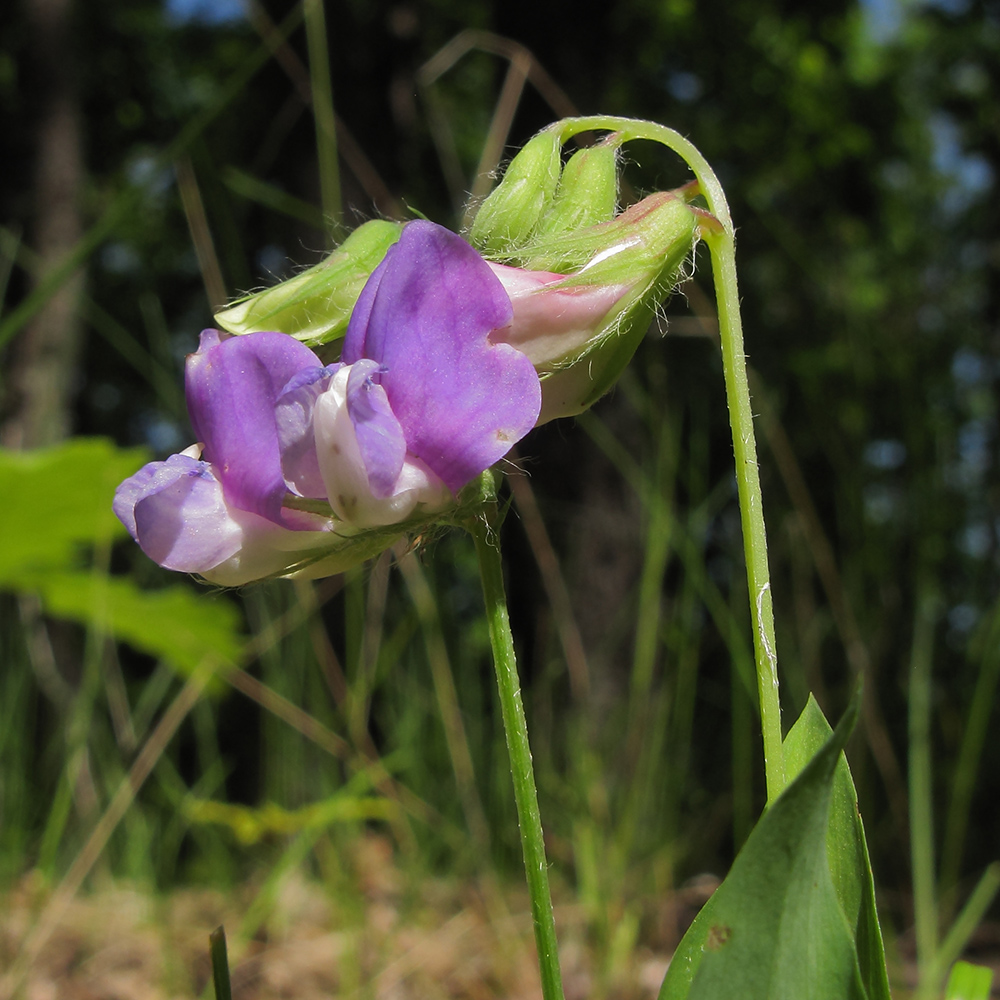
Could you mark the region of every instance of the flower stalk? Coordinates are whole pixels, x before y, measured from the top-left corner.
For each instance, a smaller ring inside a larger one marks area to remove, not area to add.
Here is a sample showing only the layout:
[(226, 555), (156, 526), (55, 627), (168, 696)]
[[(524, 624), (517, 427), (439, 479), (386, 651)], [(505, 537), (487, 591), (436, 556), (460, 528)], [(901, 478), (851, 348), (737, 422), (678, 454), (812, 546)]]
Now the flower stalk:
[(710, 250), (720, 330), (726, 392), (730, 416), (752, 622), (765, 763), (768, 805), (772, 804), (785, 788), (785, 776), (775, 638), (764, 518), (739, 304), (733, 223), (726, 198), (718, 178), (698, 149), (675, 130), (652, 122), (608, 116), (593, 116), (562, 120), (558, 125), (564, 138), (586, 130), (609, 130), (623, 140), (644, 139), (661, 143), (680, 155), (693, 171), (710, 213), (721, 223), (720, 229), (704, 229), (702, 236)]
[(531, 755), (507, 607), (498, 537), (501, 518), (496, 504), (491, 474), (487, 472), (481, 477), (484, 499), (478, 513), (463, 523), (475, 542), (514, 789), (526, 876), (531, 902), (534, 932), (540, 969), (543, 1000), (564, 1000), (542, 827), (532, 766)]

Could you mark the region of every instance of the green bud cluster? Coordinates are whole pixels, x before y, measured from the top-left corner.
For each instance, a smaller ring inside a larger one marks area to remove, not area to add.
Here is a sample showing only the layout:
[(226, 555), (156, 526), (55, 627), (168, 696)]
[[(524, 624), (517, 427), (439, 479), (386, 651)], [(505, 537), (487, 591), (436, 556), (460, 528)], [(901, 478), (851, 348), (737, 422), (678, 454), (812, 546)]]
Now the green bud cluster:
[(238, 300), (215, 315), (216, 324), (231, 333), (242, 334), (263, 331), (284, 332), (311, 346), (319, 346), (342, 338), (358, 297), (372, 272), (382, 260), (390, 246), (397, 241), (402, 228), (401, 224), (382, 220), (371, 220), (353, 231), (343, 243), (321, 262), (289, 280)]
[(701, 212), (688, 204), (681, 192), (658, 192), (633, 205), (614, 220), (561, 236), (544, 236), (526, 250), (525, 268), (571, 274), (556, 287), (565, 288), (620, 284), (629, 288), (612, 315), (608, 316), (604, 335), (595, 338), (587, 349), (569, 365), (561, 366), (543, 376), (548, 400), (574, 400), (574, 412), (583, 412), (613, 386), (631, 359), (663, 302), (683, 276), (683, 271), (705, 223)]
[(470, 241), (474, 247), (490, 256), (499, 257), (521, 246), (529, 240), (553, 202), (559, 182), (562, 168), (561, 156), (562, 140), (558, 132), (547, 128), (530, 139), (508, 165), (501, 182), (479, 207), (470, 232)]
[(612, 220), (616, 211), (618, 194), (618, 138), (613, 136), (593, 146), (580, 149), (573, 153), (564, 167), (550, 207), (537, 228), (536, 236), (553, 236)]
[(523, 247), (516, 260), (518, 265), (530, 270), (543, 270), (573, 275), (572, 282), (582, 284), (633, 283), (643, 275), (669, 274), (677, 270), (691, 250), (700, 218), (685, 199), (683, 189), (679, 192), (658, 192), (633, 205), (610, 221), (562, 232), (544, 232)]

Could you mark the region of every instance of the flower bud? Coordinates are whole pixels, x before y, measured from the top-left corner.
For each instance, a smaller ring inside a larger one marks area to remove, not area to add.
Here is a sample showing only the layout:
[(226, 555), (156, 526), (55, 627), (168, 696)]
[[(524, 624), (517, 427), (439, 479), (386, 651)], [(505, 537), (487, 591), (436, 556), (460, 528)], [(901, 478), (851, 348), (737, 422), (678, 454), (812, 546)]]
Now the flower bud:
[(239, 300), (216, 314), (215, 321), (229, 333), (244, 334), (265, 331), (286, 333), (311, 346), (318, 346), (342, 338), (358, 296), (375, 267), (381, 262), (390, 246), (398, 240), (402, 228), (401, 224), (382, 220), (371, 220), (352, 232), (344, 242), (319, 264), (277, 285)]
[(539, 223), (552, 203), (560, 179), (562, 142), (559, 131), (545, 130), (532, 138), (511, 161), (500, 183), (479, 207), (470, 230), (470, 243), (486, 255), (502, 256), (523, 246), (533, 235)]
[(618, 142), (614, 136), (598, 144), (577, 150), (565, 164), (551, 207), (538, 227), (539, 233), (549, 236), (609, 221), (614, 217), (618, 193)]
[(542, 380), (542, 408), (539, 423), (584, 411), (611, 387), (636, 350), (658, 308), (682, 277), (682, 270), (703, 228), (716, 220), (686, 202), (691, 189), (652, 194), (608, 222), (563, 234), (539, 236), (523, 252), (523, 268), (491, 264), (512, 301), (513, 319), (510, 326), (496, 333), (493, 339), (511, 344), (530, 358)]

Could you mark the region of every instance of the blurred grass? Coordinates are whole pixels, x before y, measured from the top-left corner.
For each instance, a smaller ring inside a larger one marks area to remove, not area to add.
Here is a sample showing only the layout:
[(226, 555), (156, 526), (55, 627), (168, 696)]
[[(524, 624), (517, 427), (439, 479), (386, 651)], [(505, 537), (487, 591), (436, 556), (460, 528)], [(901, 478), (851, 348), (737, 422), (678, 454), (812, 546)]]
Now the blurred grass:
[[(76, 889), (128, 878), (156, 894), (199, 883), (237, 894), (248, 880), (255, 886), (230, 930), (234, 956), (249, 954), (260, 929), (282, 918), (281, 893), (301, 873), (322, 879), (343, 912), (365, 918), (366, 878), (344, 860), (376, 834), (387, 875), (402, 879), (400, 911), (440, 874), (475, 885), (494, 924), (506, 919), (505, 881), (517, 878), (520, 854), (472, 547), (459, 535), (425, 540), (334, 582), (267, 584), (219, 595), (167, 577), (128, 545), (110, 546), (114, 524), (80, 529), (91, 486), (101, 498), (142, 460), (135, 452), (107, 450), (34, 484), (25, 469), (45, 456), (5, 456), (3, 565), (20, 563), (0, 580), (0, 878), (13, 895), (29, 871), (39, 884), (25, 955), (39, 955)], [(710, 305), (694, 283), (668, 314), (697, 337), (648, 338), (616, 393), (570, 427), (545, 428), (522, 445), (506, 532), (512, 602), (548, 845), (565, 898), (575, 899), (592, 962), (592, 996), (613, 995), (641, 946), (665, 953), (682, 930), (677, 891), (700, 872), (722, 873), (760, 811), (763, 792), (746, 599), (722, 397), (716, 376)], [(854, 766), (880, 878), (893, 892), (884, 911), (904, 950), (915, 918), (931, 954), (980, 875), (965, 858), (977, 824), (996, 824), (982, 797), (995, 796), (995, 747), (988, 741), (997, 681), (997, 606), (987, 570), (972, 591), (981, 623), (942, 642), (933, 628), (915, 631), (919, 723), (908, 745), (896, 717), (906, 656), (894, 630), (909, 585), (895, 580), (892, 467), (868, 466), (852, 448), (870, 432), (883, 442), (897, 429), (865, 428), (845, 370), (869, 387), (872, 355), (884, 350), (897, 383), (915, 380), (914, 361), (891, 342), (873, 349), (858, 331), (881, 293), (867, 249), (845, 265), (845, 312), (819, 311), (811, 323), (845, 324), (853, 339), (803, 348), (828, 357), (810, 367), (790, 352), (791, 379), (773, 388), (760, 377), (781, 658), (787, 712), (794, 715), (811, 688), (834, 715), (859, 673), (866, 682), (866, 732)], [(26, 291), (38, 264), (16, 226), (0, 230), (0, 344), (12, 337), (72, 270), (119, 236), (190, 249), (201, 239), (201, 269), (174, 263), (161, 290), (134, 273), (96, 279), (81, 308), (137, 427), (158, 426), (186, 445), (178, 365), (219, 286), (232, 295), (260, 264), (254, 249), (312, 246), (339, 218), (337, 187), (327, 169), (317, 190), (293, 193), (268, 179), (270, 167), (211, 141), (260, 97), (250, 84), (277, 47), (244, 35), (209, 97), (153, 154), (146, 181), (105, 190), (103, 213), (62, 268)], [(507, 135), (486, 136), (495, 84), (483, 51), (434, 84), (433, 110), (452, 116), (453, 141), (429, 124), (427, 146), (454, 147), (442, 173), (463, 170), (467, 190), (485, 141), (501, 149)], [(748, 288), (764, 300), (757, 317), (780, 317), (789, 261), (821, 284), (829, 261), (813, 256), (770, 203), (765, 176), (743, 205), (759, 215), (784, 256), (747, 260)], [(943, 453), (918, 469), (918, 505), (944, 504), (950, 430), (937, 402), (934, 421), (903, 417), (907, 454)], [(782, 426), (781, 409), (798, 393), (818, 412), (813, 451), (795, 458), (796, 426)], [(356, 941), (341, 955), (343, 985), (361, 991), (374, 977)], [(319, 164), (336, 155), (334, 115), (323, 97), (313, 138)], [(434, 202), (424, 148), (398, 190)], [(955, 535), (922, 521), (929, 562), (941, 567)], [(188, 212), (172, 184), (155, 193), (157, 178), (183, 155)], [(989, 421), (993, 405), (975, 386), (954, 406)], [(922, 892), (909, 896), (908, 815)], [(940, 577), (956, 608), (963, 589), (950, 562)], [(271, 146), (255, 133), (254, 149), (281, 148), (281, 116), (274, 114)], [(198, 204), (212, 246), (193, 233), (191, 204)], [(889, 520), (868, 521), (862, 507), (888, 503)], [(983, 916), (994, 868), (972, 898)], [(919, 795), (908, 802), (902, 774), (914, 769)], [(296, 4), (279, 31), (290, 36), (303, 15)], [(327, 59), (312, 22), (309, 52)], [(843, 219), (844, 245), (865, 242)], [(198, 673), (206, 655), (216, 657), (211, 678)], [(938, 656), (954, 671), (944, 685)]]

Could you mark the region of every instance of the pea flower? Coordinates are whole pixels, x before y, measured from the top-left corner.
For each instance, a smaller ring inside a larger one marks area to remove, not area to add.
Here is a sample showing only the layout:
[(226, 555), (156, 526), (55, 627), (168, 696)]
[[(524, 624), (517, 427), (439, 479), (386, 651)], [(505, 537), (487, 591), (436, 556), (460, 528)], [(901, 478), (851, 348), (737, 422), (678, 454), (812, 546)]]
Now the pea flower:
[(501, 458), (536, 423), (542, 402), (539, 380), (531, 361), (518, 349), (492, 337), (511, 323), (514, 310), (500, 280), (465, 241), (431, 222), (409, 222), (366, 282), (348, 323), (341, 360), (329, 366), (293, 336), (268, 330), (227, 338), (209, 329), (186, 365), (186, 394), (192, 425), (200, 443), (162, 462), (149, 463), (118, 487), (113, 509), (148, 556), (167, 568), (194, 573), (221, 585), (236, 585), (272, 575), (326, 576), (372, 557), (408, 529), (434, 521), (456, 506), (461, 488)]

